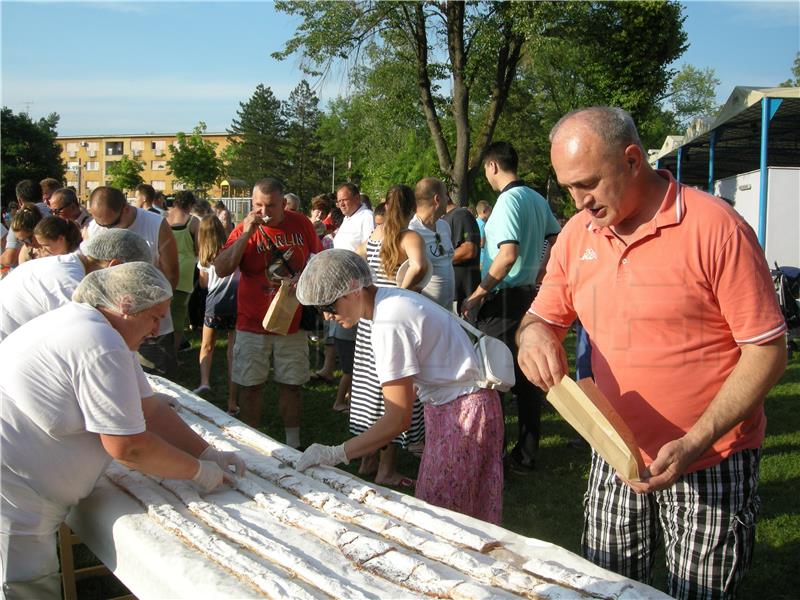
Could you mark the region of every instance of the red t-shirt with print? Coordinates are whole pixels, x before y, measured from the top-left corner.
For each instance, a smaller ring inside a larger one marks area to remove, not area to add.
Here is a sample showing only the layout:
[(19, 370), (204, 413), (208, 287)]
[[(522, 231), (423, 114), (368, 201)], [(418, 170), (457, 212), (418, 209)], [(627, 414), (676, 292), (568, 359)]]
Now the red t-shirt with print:
[[(238, 288), (237, 313), (236, 330), (262, 334), (269, 334), (262, 327), (263, 318), (280, 285), (280, 276), (290, 276), (275, 247), (282, 251), (292, 271), (297, 274), (302, 271), (311, 255), (322, 251), (321, 243), (309, 219), (302, 214), (291, 211), (285, 211), (283, 220), (277, 224), (263, 225), (252, 233), (248, 241), (239, 266), (241, 275)], [(243, 233), (243, 223), (239, 223), (231, 233), (223, 249), (230, 247)], [(299, 307), (288, 333), (293, 333), (298, 330), (300, 319)]]

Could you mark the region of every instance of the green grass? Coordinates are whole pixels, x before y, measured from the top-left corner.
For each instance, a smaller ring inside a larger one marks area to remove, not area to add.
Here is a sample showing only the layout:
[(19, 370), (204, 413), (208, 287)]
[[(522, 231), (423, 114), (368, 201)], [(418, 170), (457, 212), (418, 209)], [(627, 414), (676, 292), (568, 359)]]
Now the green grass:
[[(740, 591), (740, 598), (785, 599), (796, 598), (800, 584), (798, 561), (800, 554), (800, 408), (800, 357), (795, 355), (781, 381), (769, 394), (766, 404), (768, 423), (761, 468), (760, 491), (763, 504), (757, 531), (757, 540), (753, 563)], [(503, 526), (517, 533), (547, 541), (579, 553), (582, 518), (582, 501), (589, 469), (589, 449), (570, 444), (578, 435), (549, 407), (543, 412), (541, 448), (535, 473), (523, 476), (511, 474), (505, 484)], [(305, 386), (303, 396), (301, 442), (305, 445), (315, 442), (330, 444), (340, 443), (349, 437), (347, 415), (330, 411), (335, 395), (335, 386), (320, 383)], [(226, 402), (226, 376), (225, 341), (219, 341), (215, 354), (210, 401), (224, 410)], [(283, 442), (283, 428), (277, 411), (275, 386), (268, 384), (266, 388), (262, 432)], [(181, 363), (177, 382), (190, 390), (199, 385), (197, 360), (199, 341), (192, 339), (193, 351), (179, 354)], [(419, 461), (408, 453), (400, 452), (400, 471), (415, 477)], [(665, 571), (659, 558), (654, 585), (660, 589), (664, 587)], [(312, 345), (311, 356), (312, 369), (321, 366), (322, 349)], [(78, 593), (81, 598), (105, 598), (112, 594), (98, 595), (88, 590)], [(509, 415), (506, 425), (510, 433), (516, 429), (515, 417)], [(571, 364), (574, 339), (571, 335), (566, 342)], [(355, 472), (357, 465), (355, 460), (346, 470)]]

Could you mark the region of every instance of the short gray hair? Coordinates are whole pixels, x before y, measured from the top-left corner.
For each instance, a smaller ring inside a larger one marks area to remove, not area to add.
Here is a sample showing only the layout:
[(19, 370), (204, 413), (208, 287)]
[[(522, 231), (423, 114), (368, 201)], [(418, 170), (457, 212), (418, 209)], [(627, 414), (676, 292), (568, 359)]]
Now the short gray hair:
[(287, 203), (287, 206), (293, 210), (300, 210), (301, 206), (301, 200), (296, 194), (292, 193), (288, 193), (283, 196)]
[(137, 261), (152, 262), (153, 258), (152, 251), (144, 238), (133, 232), (126, 229), (109, 229), (95, 234), (88, 240), (81, 243), (80, 250), (86, 256), (98, 260), (106, 261), (115, 260), (127, 263)]
[(279, 179), (271, 177), (265, 177), (255, 182), (254, 189), (257, 189), (262, 193), (266, 195), (270, 195), (274, 193), (278, 193), (282, 196), (284, 193), (284, 185)]
[(576, 118), (589, 127), (603, 142), (608, 148), (618, 146), (625, 147), (631, 145), (642, 146), (635, 124), (630, 114), (623, 109), (615, 107), (593, 106), (572, 111), (563, 116), (552, 128), (549, 135), (549, 139), (552, 144), (560, 129), (566, 122)]
[(101, 307), (112, 310), (120, 314), (135, 314), (168, 300), (172, 297), (171, 285), (162, 272), (150, 262), (131, 262), (92, 272), (85, 277), (74, 291), (72, 298), (74, 302), (84, 303), (94, 307)]

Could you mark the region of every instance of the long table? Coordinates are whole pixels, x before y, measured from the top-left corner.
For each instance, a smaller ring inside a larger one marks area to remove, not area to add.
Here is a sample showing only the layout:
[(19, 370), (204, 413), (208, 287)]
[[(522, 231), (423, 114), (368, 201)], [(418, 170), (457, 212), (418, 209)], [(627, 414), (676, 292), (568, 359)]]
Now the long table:
[(251, 468), (241, 484), (200, 497), (186, 483), (154, 480), (114, 464), (89, 496), (70, 512), (67, 523), (99, 558), (139, 599), (296, 597), (325, 598), (491, 598), (514, 597), (574, 598), (668, 598), (657, 590), (602, 569), (560, 547), (431, 505), (331, 468), (314, 468), (301, 475), (291, 467), (297, 452), (248, 427), (183, 388), (162, 378), (150, 377), (154, 389), (173, 398), (180, 415), (216, 448), (238, 450)]

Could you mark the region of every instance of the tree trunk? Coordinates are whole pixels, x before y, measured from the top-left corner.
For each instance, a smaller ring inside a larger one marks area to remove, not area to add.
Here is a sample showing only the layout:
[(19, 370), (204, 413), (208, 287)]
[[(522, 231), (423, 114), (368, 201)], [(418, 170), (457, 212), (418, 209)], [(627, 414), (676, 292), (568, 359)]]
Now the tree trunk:
[(425, 16), (422, 3), (417, 3), (415, 9), (415, 20), (413, 31), (415, 46), (417, 73), (417, 82), (421, 103), (428, 127), (432, 137), (436, 150), (440, 168), (444, 173), (450, 173), (452, 169), (452, 161), (448, 147), (442, 131), (431, 90), (431, 83), (428, 71), (428, 47)]
[(451, 175), (453, 201), (462, 207), (467, 205), (469, 189), (467, 178), (470, 143), (469, 110), (469, 91), (464, 78), (466, 66), (466, 54), (464, 46), (464, 28), (465, 4), (457, 0), (450, 0), (446, 6), (448, 50), (453, 74), (452, 112), (456, 133), (455, 159), (453, 165)]
[(499, 117), (502, 112), (510, 90), (516, 75), (516, 69), (520, 59), (524, 38), (520, 35), (514, 33), (509, 19), (505, 21), (503, 35), (503, 44), (499, 53), (494, 83), (492, 87), (490, 104), (485, 121), (477, 137), (469, 164), (469, 170), (474, 174), (480, 166), (484, 154), (493, 137), (494, 131)]

